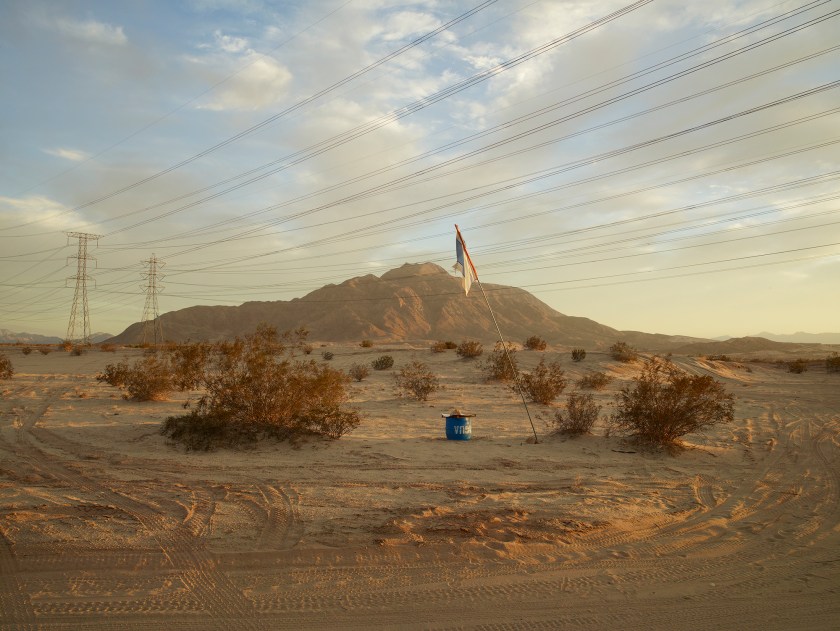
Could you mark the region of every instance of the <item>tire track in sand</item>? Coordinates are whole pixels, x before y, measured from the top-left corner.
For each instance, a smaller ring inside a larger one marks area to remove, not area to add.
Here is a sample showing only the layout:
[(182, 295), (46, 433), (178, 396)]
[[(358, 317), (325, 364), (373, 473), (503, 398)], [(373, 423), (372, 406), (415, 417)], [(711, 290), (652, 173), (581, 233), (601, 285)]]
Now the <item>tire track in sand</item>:
[(300, 540), (303, 534), (303, 527), (299, 513), (299, 495), (289, 486), (285, 489), (278, 485), (273, 485), (258, 483), (256, 487), (264, 499), (267, 509), (266, 520), (257, 545), (257, 550), (288, 550), (294, 547)]
[[(242, 629), (261, 629), (265, 627), (254, 619), (255, 607), (223, 572), (217, 571), (218, 563), (191, 531), (190, 520), (180, 520), (164, 514), (147, 501), (133, 495), (130, 489), (122, 490), (120, 481), (101, 479), (80, 471), (77, 462), (72, 466), (58, 457), (38, 447), (38, 439), (33, 429), (43, 419), (50, 407), (62, 394), (54, 388), (36, 408), (27, 411), (17, 432), (15, 456), (36, 470), (40, 475), (69, 486), (78, 494), (89, 494), (134, 518), (157, 543), (162, 553), (168, 560), (177, 577), (201, 605), (201, 611), (210, 617), (199, 625), (203, 628), (228, 629), (234, 627)], [(72, 608), (77, 615), (103, 613), (86, 610), (97, 607), (91, 603), (87, 606), (77, 602)], [(108, 565), (107, 561), (112, 551), (100, 550), (96, 555), (100, 567)], [(4, 586), (4, 592), (14, 593), (10, 586)], [(20, 597), (16, 601), (20, 607)]]

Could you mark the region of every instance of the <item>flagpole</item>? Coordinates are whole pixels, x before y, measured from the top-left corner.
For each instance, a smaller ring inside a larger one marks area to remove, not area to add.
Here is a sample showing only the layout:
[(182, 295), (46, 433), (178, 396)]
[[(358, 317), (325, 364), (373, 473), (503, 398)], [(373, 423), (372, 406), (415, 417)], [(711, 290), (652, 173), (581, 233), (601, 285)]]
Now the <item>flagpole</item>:
[(518, 371), (511, 358), (505, 341), (498, 323), (482, 284), (476, 276), (476, 281), (480, 288), (485, 301), (487, 305), (496, 328), (506, 357), (514, 375), (514, 380), (519, 393), (534, 435), (536, 445), (539, 441), (531, 415), (524, 396), (519, 378)]

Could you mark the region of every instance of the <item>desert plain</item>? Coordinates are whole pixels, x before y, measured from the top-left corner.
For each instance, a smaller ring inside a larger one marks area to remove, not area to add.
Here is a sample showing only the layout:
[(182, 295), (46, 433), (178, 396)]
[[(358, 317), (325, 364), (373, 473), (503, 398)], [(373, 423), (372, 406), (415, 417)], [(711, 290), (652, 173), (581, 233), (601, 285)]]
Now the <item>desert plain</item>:
[[(449, 352), (432, 354), (427, 343), (378, 344), (367, 350), (355, 344), (316, 345), (313, 358), (330, 349), (337, 369), (390, 353), (397, 368), (414, 358), (429, 363), (444, 387), (424, 403), (396, 397), (392, 370), (374, 371), (364, 381), (350, 384), (351, 402), (365, 419), (356, 430), (336, 441), (263, 442), (254, 448), (195, 453), (170, 445), (158, 430), (164, 418), (181, 413), (188, 394), (176, 393), (164, 402), (125, 401), (119, 390), (94, 379), (107, 363), (142, 356), (139, 349), (23, 355), (18, 347), (2, 349), (13, 361), (15, 377), (0, 384), (0, 629), (687, 629), (836, 629), (840, 624), (840, 374), (827, 374), (818, 360), (803, 374), (789, 373), (784, 365), (742, 357), (723, 362), (681, 355), (672, 359), (689, 373), (714, 375), (736, 398), (735, 422), (687, 436), (678, 453), (642, 448), (606, 431), (601, 419), (590, 435), (574, 439), (548, 435), (545, 421), (554, 411), (534, 403), (528, 405), (541, 441), (535, 444), (522, 402), (508, 386), (486, 382), (478, 365)], [(583, 362), (573, 363), (567, 349), (518, 353), (526, 371), (542, 357), (562, 363), (571, 383), (591, 370), (603, 370), (615, 379), (596, 395), (605, 418), (616, 390), (633, 378), (640, 368), (592, 351)], [(442, 415), (455, 408), (475, 414), (471, 441), (446, 441)]]

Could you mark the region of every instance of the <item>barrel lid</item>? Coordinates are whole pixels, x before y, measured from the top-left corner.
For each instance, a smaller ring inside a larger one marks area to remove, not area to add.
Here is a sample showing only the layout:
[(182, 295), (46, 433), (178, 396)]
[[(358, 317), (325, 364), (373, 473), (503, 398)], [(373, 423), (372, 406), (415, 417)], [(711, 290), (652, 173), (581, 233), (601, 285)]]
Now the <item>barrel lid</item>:
[(445, 418), (452, 417), (458, 417), (463, 418), (476, 416), (476, 414), (467, 412), (462, 412), (455, 408), (451, 412), (447, 413), (442, 413), (441, 416)]

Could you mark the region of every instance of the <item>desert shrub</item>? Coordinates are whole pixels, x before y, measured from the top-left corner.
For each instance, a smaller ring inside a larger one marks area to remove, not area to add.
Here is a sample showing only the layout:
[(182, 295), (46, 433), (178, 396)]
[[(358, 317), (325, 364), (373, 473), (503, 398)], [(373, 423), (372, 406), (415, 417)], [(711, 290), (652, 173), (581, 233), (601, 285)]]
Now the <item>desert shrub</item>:
[(516, 349), (512, 345), (508, 344), (506, 353), (502, 342), (497, 342), (492, 353), (486, 359), (482, 365), (488, 380), (507, 381), (515, 380), (518, 373), (518, 364), (516, 356)]
[(537, 350), (541, 351), (545, 350), (547, 345), (546, 341), (539, 337), (535, 335), (526, 339), (523, 343), (523, 347), (528, 350)]
[(101, 344), (100, 349), (103, 352), (108, 352), (115, 353), (117, 349), (116, 345), (111, 343), (105, 343)]
[(301, 347), (302, 352), (306, 355), (310, 355), (313, 351), (314, 349), (312, 345), (308, 344), (303, 344)]
[(465, 359), (471, 359), (479, 357), (483, 354), (483, 347), (480, 342), (472, 340), (464, 340), (456, 347), (456, 354)]
[(582, 361), (586, 357), (586, 353), (585, 349), (580, 348), (576, 348), (572, 350), (571, 355), (573, 361), (578, 362)]
[(619, 341), (612, 345), (609, 349), (611, 357), (619, 361), (626, 362), (632, 362), (638, 358), (638, 353), (635, 348), (634, 348), (625, 342)]
[(524, 373), (521, 377), (521, 388), (534, 401), (546, 405), (551, 404), (565, 389), (567, 382), (564, 376), (564, 372), (558, 363), (546, 364), (543, 357), (531, 373)]
[(372, 367), (376, 370), (384, 370), (388, 369), (392, 367), (394, 363), (393, 357), (387, 355), (383, 355), (376, 359), (371, 362)]
[(595, 371), (587, 374), (580, 378), (576, 384), (578, 388), (587, 389), (601, 390), (612, 381), (612, 377), (601, 371)]
[(163, 400), (174, 388), (172, 370), (167, 358), (156, 355), (148, 355), (137, 361), (128, 370), (125, 376), (125, 382), (122, 387), (126, 390), (126, 398), (138, 401), (148, 401)]
[(52, 349), (48, 347), (41, 347), (40, 346), (39, 351), (42, 355), (47, 355), (51, 353)]
[(292, 361), (291, 356), (298, 345), (292, 343), (293, 334), (278, 335), (274, 327), (260, 326), (254, 334), (228, 342), (220, 342), (210, 346), (202, 378), (205, 392), (189, 415), (167, 419), (160, 430), (163, 434), (191, 449), (207, 449), (217, 446), (252, 442), (264, 437), (272, 437), (280, 440), (293, 439), (303, 435), (319, 435), (336, 439), (358, 426), (360, 419), (357, 411), (342, 407), (348, 398), (347, 387), (350, 377), (341, 371), (313, 361)]
[(11, 379), (14, 373), (14, 371), (11, 360), (4, 354), (0, 352), (0, 380), (4, 380)]
[(723, 354), (719, 354), (717, 355), (710, 355), (706, 356), (707, 361), (708, 360), (715, 361), (731, 361), (731, 358), (727, 355)]
[(447, 351), (446, 343), (442, 341), (438, 341), (433, 343), (430, 347), (431, 352), (436, 353), (441, 353)]
[(28, 346), (24, 346), (21, 350), (22, 354), (27, 355), (31, 354), (32, 350), (32, 348)]
[(556, 411), (554, 417), (550, 422), (552, 426), (552, 433), (576, 436), (590, 433), (593, 426), (599, 415), (601, 408), (595, 401), (592, 393), (584, 393), (572, 392), (567, 396), (566, 409)]
[(68, 340), (63, 340), (60, 345), (60, 348), (66, 352), (68, 352), (72, 350), (73, 349), (73, 345), (72, 341)]
[(329, 351), (324, 351), (322, 354), (322, 358), (327, 361), (331, 361), (334, 357), (334, 353)]
[(419, 401), (426, 401), (429, 395), (436, 391), (440, 388), (438, 380), (436, 376), (430, 369), (428, 365), (420, 361), (414, 360), (400, 369), (394, 376), (397, 389), (399, 396), (409, 397)]
[(808, 364), (805, 360), (800, 358), (790, 362), (788, 365), (788, 371), (792, 373), (799, 374), (807, 372), (808, 368)]
[(131, 367), (124, 361), (114, 364), (107, 364), (103, 372), (96, 376), (96, 380), (126, 390), (125, 398), (140, 401), (161, 400), (174, 389), (171, 366), (167, 358), (154, 355), (148, 355), (136, 361)]
[(172, 384), (175, 388), (182, 391), (198, 389), (203, 382), (205, 367), (211, 351), (211, 346), (205, 342), (168, 345), (165, 352), (171, 366)]
[(364, 348), (370, 348), (374, 345), (372, 340), (368, 339), (364, 339), (360, 342), (360, 346)]
[(370, 375), (370, 369), (366, 365), (354, 363), (351, 366), (348, 371), (348, 373), (355, 381), (360, 382), (364, 379)]
[(80, 356), (86, 353), (86, 349), (81, 345), (74, 345), (71, 350), (71, 355), (76, 356)]
[(830, 373), (836, 373), (840, 372), (840, 354), (834, 353), (825, 359), (826, 372)]
[(127, 361), (123, 361), (116, 364), (107, 364), (104, 369), (104, 371), (96, 376), (96, 380), (100, 382), (104, 382), (112, 386), (121, 388), (126, 384), (129, 367)]
[(623, 387), (616, 397), (616, 411), (611, 420), (612, 427), (640, 441), (660, 445), (673, 444), (683, 435), (724, 422), (731, 422), (734, 417), (734, 399), (721, 384), (708, 375), (689, 375), (680, 370), (665, 358), (653, 357), (645, 362), (640, 374), (634, 380), (634, 384)]
[(446, 341), (445, 340), (444, 345), (447, 350), (452, 350), (457, 348), (457, 344), (455, 342), (451, 341)]

